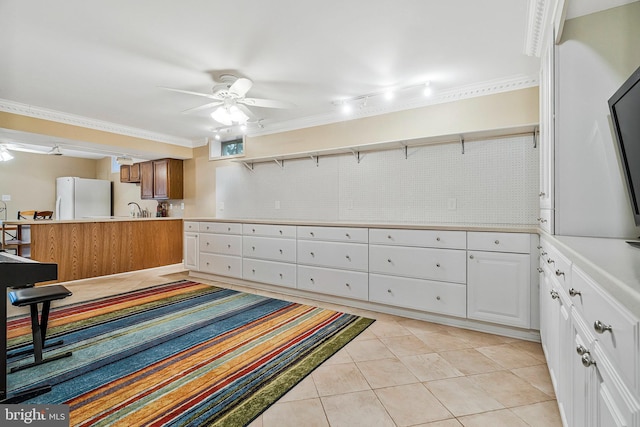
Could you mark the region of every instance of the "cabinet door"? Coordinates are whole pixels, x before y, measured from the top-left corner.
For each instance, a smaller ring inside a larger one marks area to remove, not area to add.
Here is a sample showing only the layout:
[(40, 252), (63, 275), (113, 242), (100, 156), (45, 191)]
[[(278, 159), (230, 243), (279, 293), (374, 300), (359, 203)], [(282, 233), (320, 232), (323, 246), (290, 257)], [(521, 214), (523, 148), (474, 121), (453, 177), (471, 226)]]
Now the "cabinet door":
[(169, 185), (168, 178), (169, 164), (167, 159), (153, 161), (153, 194), (154, 198), (159, 199), (167, 199), (169, 195)]
[(130, 169), (129, 182), (131, 182), (135, 183), (140, 182), (140, 163), (136, 163), (132, 165), (131, 164)]
[(130, 182), (130, 166), (128, 165), (121, 165), (120, 168), (120, 182)]
[(193, 270), (197, 271), (199, 268), (198, 262), (199, 258), (199, 250), (198, 233), (192, 233), (188, 232), (184, 234), (184, 267), (189, 270)]
[(530, 258), (528, 254), (521, 254), (490, 252), (470, 251), (468, 255), (467, 266), (468, 275), (467, 290), (468, 318), (525, 328), (530, 327)]
[(153, 199), (154, 195), (153, 193), (154, 187), (154, 174), (153, 161), (146, 162), (140, 163), (141, 195), (141, 199)]
[[(554, 162), (555, 118), (555, 61), (554, 55), (555, 47), (553, 42), (553, 38), (551, 38), (541, 58), (540, 93), (540, 132), (538, 141), (540, 152), (540, 194), (539, 205), (541, 209), (554, 209)], [(553, 233), (553, 229), (549, 232)]]

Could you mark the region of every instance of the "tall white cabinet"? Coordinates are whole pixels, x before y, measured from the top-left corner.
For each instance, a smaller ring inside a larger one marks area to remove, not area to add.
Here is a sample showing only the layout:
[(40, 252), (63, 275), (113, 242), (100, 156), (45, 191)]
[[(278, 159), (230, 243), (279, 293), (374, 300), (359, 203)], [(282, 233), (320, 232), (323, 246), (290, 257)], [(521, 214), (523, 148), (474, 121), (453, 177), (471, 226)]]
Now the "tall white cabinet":
[(540, 118), (538, 144), (540, 158), (539, 185), (539, 214), (538, 221), (541, 229), (553, 235), (555, 228), (555, 161), (555, 121), (556, 117), (555, 98), (556, 89), (555, 82), (555, 54), (556, 50), (553, 37), (550, 37), (541, 56), (540, 87)]

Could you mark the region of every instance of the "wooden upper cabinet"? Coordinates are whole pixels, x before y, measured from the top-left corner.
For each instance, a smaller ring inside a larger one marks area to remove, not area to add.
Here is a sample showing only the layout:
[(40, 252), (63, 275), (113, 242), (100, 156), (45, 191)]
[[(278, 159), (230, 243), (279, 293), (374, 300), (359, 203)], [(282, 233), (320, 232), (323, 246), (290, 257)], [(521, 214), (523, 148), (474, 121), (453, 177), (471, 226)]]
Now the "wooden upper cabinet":
[(152, 161), (146, 162), (140, 164), (141, 190), (141, 199), (157, 199), (161, 200), (172, 199), (183, 199), (183, 161), (176, 159), (161, 159)]
[(140, 163), (136, 163), (132, 165), (120, 165), (120, 182), (136, 183), (140, 182)]

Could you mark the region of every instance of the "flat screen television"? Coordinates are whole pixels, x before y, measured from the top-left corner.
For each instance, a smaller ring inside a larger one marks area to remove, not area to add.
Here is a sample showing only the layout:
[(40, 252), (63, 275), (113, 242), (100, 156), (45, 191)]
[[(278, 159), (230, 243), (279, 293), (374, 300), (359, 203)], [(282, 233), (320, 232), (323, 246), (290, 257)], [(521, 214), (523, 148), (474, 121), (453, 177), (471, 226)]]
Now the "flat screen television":
[(636, 226), (640, 226), (640, 68), (638, 68), (622, 85), (608, 101), (610, 111), (615, 134), (619, 148), (623, 171), (626, 179), (628, 192)]

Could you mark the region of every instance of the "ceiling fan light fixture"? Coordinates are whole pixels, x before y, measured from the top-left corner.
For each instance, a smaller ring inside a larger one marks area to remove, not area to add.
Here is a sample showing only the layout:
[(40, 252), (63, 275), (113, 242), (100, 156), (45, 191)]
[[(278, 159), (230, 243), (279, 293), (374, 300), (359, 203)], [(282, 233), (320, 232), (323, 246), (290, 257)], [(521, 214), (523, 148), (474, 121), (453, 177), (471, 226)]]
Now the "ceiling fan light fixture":
[(235, 105), (229, 107), (225, 106), (218, 107), (211, 115), (212, 118), (218, 122), (227, 126), (230, 126), (234, 123), (243, 124), (247, 122), (249, 118), (244, 112)]
[(14, 158), (9, 152), (5, 146), (1, 146), (0, 149), (0, 161), (8, 161), (13, 159)]

